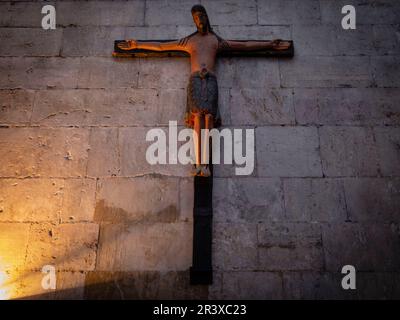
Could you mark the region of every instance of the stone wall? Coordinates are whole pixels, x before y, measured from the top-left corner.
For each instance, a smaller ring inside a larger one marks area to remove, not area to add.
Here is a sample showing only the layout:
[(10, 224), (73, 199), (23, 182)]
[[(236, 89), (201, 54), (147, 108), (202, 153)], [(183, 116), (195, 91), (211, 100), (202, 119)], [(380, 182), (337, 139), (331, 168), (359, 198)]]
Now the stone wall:
[[(400, 2), (395, 0), (251, 0), (191, 1), (142, 0), (138, 1), (0, 1), (0, 151), (0, 267), (6, 275), (10, 297), (69, 298), (272, 298), (400, 298), (400, 89), (400, 57)], [(215, 173), (213, 242), (214, 282), (212, 286), (190, 286), (188, 270), (191, 264), (193, 185), (188, 166), (176, 165), (150, 166), (143, 157), (148, 144), (144, 138), (148, 129), (156, 127), (166, 128), (170, 119), (183, 125), (189, 62), (187, 58), (118, 59), (111, 56), (114, 40), (130, 38), (147, 39), (170, 39), (182, 37), (194, 31), (190, 9), (198, 1), (205, 6), (215, 29), (222, 37), (241, 39), (294, 39), (296, 51), (294, 59), (220, 58), (217, 68), (220, 91), (220, 104), (224, 126), (234, 128), (255, 128), (256, 167), (252, 176), (235, 176), (231, 166), (218, 166)], [(42, 265), (53, 264), (57, 271), (57, 290), (49, 292), (41, 289)], [(341, 267), (347, 264), (354, 265), (357, 271), (357, 290), (341, 290)], [(41, 9), (44, 4), (54, 4), (57, 11), (57, 30), (41, 29)], [(341, 7), (352, 3), (357, 9), (357, 30), (341, 29)]]

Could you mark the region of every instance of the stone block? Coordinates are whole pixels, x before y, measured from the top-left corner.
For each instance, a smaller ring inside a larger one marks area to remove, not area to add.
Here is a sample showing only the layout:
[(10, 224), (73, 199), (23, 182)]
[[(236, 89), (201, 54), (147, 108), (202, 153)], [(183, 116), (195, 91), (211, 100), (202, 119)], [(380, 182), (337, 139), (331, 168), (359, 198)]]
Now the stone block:
[(397, 56), (377, 56), (371, 58), (371, 66), (373, 75), (377, 86), (380, 87), (392, 87), (396, 88), (400, 87), (400, 80), (398, 76), (397, 76), (400, 71), (400, 58)]
[(189, 271), (167, 271), (163, 272), (153, 271), (112, 272), (102, 271), (94, 271), (87, 274), (85, 285), (85, 299), (94, 299), (92, 300), (105, 299), (117, 300), (126, 299), (197, 299), (207, 299), (208, 295), (208, 286), (200, 285), (194, 286), (190, 285)]
[(323, 170), (324, 174), (328, 176), (376, 176), (378, 173), (378, 162), (376, 146), (374, 140), (372, 130), (367, 127), (331, 127), (325, 126), (320, 128), (320, 134), (321, 154)]
[(256, 223), (260, 221), (282, 220), (284, 213), (284, 209), (282, 183), (279, 178), (249, 178), (214, 178), (213, 189), (213, 195), (214, 221), (223, 222), (234, 222), (232, 223), (245, 222)]
[(158, 124), (159, 92), (154, 89), (144, 89), (122, 88), (120, 89), (94, 89), (88, 90), (84, 89), (64, 90), (42, 90), (37, 92), (34, 109), (32, 117), (32, 123), (41, 125), (58, 126), (68, 125), (73, 126), (95, 126), (99, 125), (104, 126), (126, 126), (150, 124)]
[(2, 45), (0, 49), (0, 56), (58, 56), (60, 52), (63, 30), (59, 29), (49, 31), (39, 28), (40, 24), (35, 28), (4, 28), (0, 29), (0, 38)]
[(0, 90), (0, 123), (9, 124), (25, 124), (29, 123), (32, 114), (35, 92), (30, 90)]
[(350, 178), (344, 180), (344, 183), (346, 195), (346, 203), (351, 221), (358, 221), (362, 222), (367, 221), (373, 223), (391, 222), (400, 220), (400, 179), (378, 178)]
[(0, 169), (0, 176), (7, 177), (25, 177), (29, 176), (56, 177), (71, 177), (82, 176), (86, 174), (87, 155), (88, 143), (88, 133), (87, 129), (67, 128), (52, 129), (48, 128), (2, 128), (0, 131), (0, 143), (3, 152), (2, 165)]
[(257, 127), (256, 132), (257, 171), (259, 176), (303, 177), (306, 176), (322, 176), (320, 159), (319, 154), (319, 145), (317, 129), (313, 127)]
[(146, 1), (145, 20), (145, 24), (149, 26), (168, 25), (193, 25), (193, 19), (191, 13), (191, 9), (193, 5), (198, 3), (194, 0), (179, 0), (175, 1), (155, 0)]
[(190, 72), (189, 58), (147, 58), (140, 60), (139, 77), (139, 88), (152, 88), (175, 89), (186, 88)]
[(316, 88), (323, 87), (369, 87), (374, 83), (370, 69), (370, 57), (348, 56), (337, 56), (333, 57), (325, 56), (296, 56), (290, 60), (280, 61), (281, 83), (283, 87), (308, 88), (312, 87)]
[(215, 270), (253, 270), (257, 269), (257, 224), (243, 223), (215, 223), (213, 226), (213, 266)]
[(371, 55), (375, 53), (374, 40), (371, 25), (357, 26), (357, 30), (343, 30), (339, 19), (335, 25), (322, 25), (318, 26), (312, 25), (297, 25), (293, 27), (293, 38), (295, 41), (295, 56), (299, 55), (314, 56), (318, 55), (329, 56), (350, 56)]
[(374, 132), (379, 155), (379, 160), (381, 173), (385, 176), (400, 176), (400, 129), (395, 127), (375, 127)]
[(190, 267), (192, 260), (192, 225), (188, 223), (155, 223), (147, 224), (107, 224), (102, 226), (101, 231), (97, 262), (96, 270), (101, 271), (173, 271), (186, 270)]
[(79, 59), (67, 59), (56, 57), (47, 58), (41, 57), (5, 57), (0, 59), (0, 72), (4, 75), (0, 80), (0, 88), (23, 88), (27, 89), (66, 88), (75, 88), (77, 85), (79, 66), (80, 64)]
[(399, 233), (398, 229), (395, 225), (377, 224), (342, 223), (340, 224), (329, 224), (323, 225), (322, 232), (322, 239), (324, 247), (326, 268), (329, 271), (340, 272), (344, 265), (353, 265), (357, 271), (371, 271), (375, 272), (382, 271), (397, 271), (399, 268), (400, 260), (399, 256), (393, 253), (399, 251)]
[(26, 253), (26, 265), (33, 269), (41, 269), (45, 264), (53, 265), (59, 271), (83, 271), (94, 270), (96, 262), (96, 254), (98, 242), (99, 225), (92, 223), (81, 223), (51, 224), (43, 223), (41, 224), (33, 224), (30, 231), (28, 247)]
[(62, 207), (60, 217), (62, 222), (89, 222), (93, 221), (95, 209), (96, 179), (64, 179), (63, 198)]
[(120, 172), (120, 157), (118, 141), (118, 128), (91, 128), (89, 141), (90, 149), (88, 155), (88, 163), (87, 172), (89, 176), (97, 177), (102, 176), (117, 176)]
[(323, 251), (323, 245), (321, 239), (321, 233), (319, 224), (277, 222), (275, 223), (263, 223), (258, 225), (258, 242), (259, 268), (262, 270), (272, 271), (293, 270), (322, 270), (324, 266)]
[[(178, 162), (177, 164), (171, 164), (168, 162), (169, 158), (169, 153), (167, 153), (166, 158), (168, 164), (150, 164), (146, 159), (146, 152), (148, 147), (154, 143), (154, 141), (146, 141), (147, 132), (153, 128), (147, 127), (139, 127), (135, 128), (121, 128), (119, 132), (119, 147), (121, 158), (121, 176), (130, 176), (154, 173), (176, 176), (187, 176), (191, 168), (191, 164), (183, 165)], [(168, 129), (164, 128), (160, 128), (164, 132), (168, 143)], [(178, 148), (184, 143), (179, 141)], [(178, 127), (178, 131), (183, 128)]]
[(59, 12), (57, 23), (63, 26), (75, 25), (80, 26), (111, 26), (115, 25), (122, 26), (144, 25), (144, 1), (101, 1), (79, 2), (61, 1), (57, 3), (57, 13)]
[[(68, 27), (63, 29), (63, 38), (61, 54), (63, 56), (101, 56), (110, 57), (113, 50), (113, 46), (114, 40), (119, 40), (124, 39), (125, 29), (122, 27), (102, 27), (87, 26), (83, 27)], [(91, 15), (95, 14), (94, 11)]]
[(223, 291), (220, 299), (235, 299), (246, 300), (250, 299), (259, 300), (282, 299), (282, 278), (278, 273), (266, 272), (225, 272), (223, 275)]
[(283, 179), (285, 206), (286, 211), (285, 216), (289, 221), (301, 221), (305, 222), (314, 221), (340, 221), (344, 222), (347, 218), (346, 205), (346, 201), (343, 184), (341, 180), (333, 179)]
[(296, 115), (296, 119), (299, 124), (318, 124), (341, 125), (395, 125), (400, 123), (400, 95), (399, 90), (392, 88), (321, 88), (317, 89), (294, 89), (294, 103)]
[(390, 0), (369, 1), (357, 0), (350, 3), (345, 0), (332, 1), (328, 0), (320, 0), (321, 19), (323, 24), (336, 24), (340, 23), (344, 15), (341, 12), (342, 7), (349, 4), (353, 5), (355, 7), (357, 16), (357, 25), (368, 24), (387, 24), (398, 23), (399, 19), (399, 13), (400, 7), (398, 2)]
[(252, 25), (257, 24), (257, 2), (254, 0), (246, 1), (236, 0), (232, 0), (214, 1), (206, 0), (202, 2), (202, 3), (206, 9), (212, 25)]
[(63, 197), (63, 190), (64, 182), (59, 179), (0, 179), (0, 221), (19, 222), (57, 221), (60, 213)]
[(290, 26), (276, 26), (270, 25), (266, 26), (254, 25), (248, 25), (238, 26), (227, 24), (229, 25), (219, 25), (214, 29), (218, 34), (220, 36), (225, 39), (236, 40), (264, 40), (283, 39), (287, 40), (291, 39), (291, 35)]
[(294, 113), (292, 91), (287, 89), (261, 91), (258, 89), (233, 90), (232, 88), (230, 95), (231, 117), (233, 125), (249, 125), (288, 124), (294, 124), (295, 120)]
[(0, 223), (0, 260), (2, 271), (6, 271), (24, 267), (25, 265), (25, 256), (28, 243), (30, 224), (26, 223)]
[(258, 2), (258, 23), (261, 25), (286, 25), (295, 24), (293, 25), (302, 24), (316, 24), (320, 23), (320, 19), (319, 2), (316, 0), (302, 0), (301, 2), (294, 0), (273, 0), (271, 1), (264, 1)]
[(118, 58), (114, 58), (110, 57), (91, 57), (81, 58), (80, 61), (78, 81), (78, 88), (128, 88), (137, 87), (139, 70), (139, 61), (134, 59)]
[(41, 13), (42, 6), (49, 4), (49, 3), (42, 1), (35, 1), (33, 2), (17, 2), (1, 3), (1, 10), (2, 14), (0, 20), (1, 26), (10, 27), (34, 27), (38, 28), (41, 27), (41, 23), (43, 16)]
[(179, 204), (179, 182), (178, 178), (160, 176), (156, 177), (144, 176), (146, 177), (126, 178), (115, 178), (101, 179), (98, 183), (97, 190), (95, 220), (100, 222), (123, 223), (133, 222), (138, 223), (151, 223), (160, 222), (169, 223), (176, 222), (180, 219)]
[(271, 88), (276, 88), (280, 87), (279, 67), (277, 58), (261, 59), (254, 57), (240, 57), (238, 58), (219, 58), (217, 65), (218, 82), (220, 88), (249, 89), (254, 89), (263, 90)]
[(400, 25), (395, 25), (385, 24), (383, 25), (373, 25), (372, 28), (373, 28), (374, 44), (377, 55), (400, 55), (400, 41), (398, 36), (400, 32)]

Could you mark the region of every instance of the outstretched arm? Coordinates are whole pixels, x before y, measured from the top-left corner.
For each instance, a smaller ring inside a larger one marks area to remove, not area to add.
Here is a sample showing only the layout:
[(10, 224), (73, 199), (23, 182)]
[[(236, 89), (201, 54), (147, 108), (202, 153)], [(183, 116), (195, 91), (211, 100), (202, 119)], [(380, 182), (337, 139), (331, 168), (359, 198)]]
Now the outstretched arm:
[(150, 42), (144, 41), (128, 40), (120, 43), (119, 42), (118, 47), (123, 50), (142, 49), (156, 51), (185, 51), (185, 46), (182, 42), (177, 40), (165, 42)]
[(290, 46), (290, 42), (285, 41), (279, 40), (267, 41), (247, 41), (229, 40), (225, 40), (221, 50), (244, 51), (268, 50), (287, 50)]

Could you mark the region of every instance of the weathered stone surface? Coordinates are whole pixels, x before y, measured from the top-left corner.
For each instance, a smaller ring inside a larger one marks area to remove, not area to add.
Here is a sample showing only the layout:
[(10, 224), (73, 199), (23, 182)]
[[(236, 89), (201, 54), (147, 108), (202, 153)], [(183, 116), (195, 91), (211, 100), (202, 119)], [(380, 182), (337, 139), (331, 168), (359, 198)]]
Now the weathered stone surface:
[(218, 81), (219, 87), (224, 88), (247, 89), (246, 88), (263, 90), (271, 88), (276, 88), (280, 87), (279, 68), (276, 58), (271, 58), (264, 60), (260, 60), (259, 58), (243, 57), (241, 58), (221, 58), (218, 60), (217, 67)]
[(307, 88), (312, 87), (369, 87), (374, 83), (370, 69), (370, 61), (369, 57), (341, 56), (330, 57), (328, 56), (296, 56), (290, 60), (280, 61), (281, 83), (283, 87)]
[(193, 219), (194, 195), (194, 178), (181, 178), (179, 184), (179, 191), (180, 219), (183, 221), (192, 223)]
[(243, 300), (252, 299), (260, 300), (267, 299), (282, 299), (282, 281), (281, 277), (278, 273), (266, 272), (225, 272), (223, 275), (223, 291), (219, 299), (239, 299)]
[(26, 223), (0, 223), (0, 249), (1, 255), (0, 262), (3, 270), (11, 270), (25, 266), (25, 257), (28, 241), (30, 226), (30, 224)]
[(319, 2), (316, 0), (302, 0), (301, 2), (294, 0), (274, 0), (270, 1), (262, 1), (258, 2), (258, 24), (273, 25), (302, 24), (306, 23), (311, 24), (319, 23), (320, 19)]
[[(41, 90), (36, 93), (35, 105), (32, 117), (32, 123), (41, 125), (58, 126), (68, 125), (75, 126), (87, 125), (94, 126), (112, 126), (154, 124), (158, 124), (159, 95), (158, 91), (154, 89), (144, 89), (123, 88), (119, 89), (94, 89), (88, 90), (84, 89), (62, 90)], [(168, 110), (174, 106), (168, 104), (166, 107)]]
[(353, 5), (355, 7), (357, 15), (357, 25), (366, 24), (385, 24), (398, 23), (399, 19), (399, 12), (400, 8), (398, 2), (389, 0), (369, 1), (357, 0), (350, 3), (345, 0), (337, 0), (333, 1), (327, 0), (320, 0), (321, 19), (323, 24), (339, 24), (344, 15), (341, 12), (342, 7), (349, 4)]
[(310, 271), (292, 271), (283, 273), (284, 299), (304, 299), (308, 300), (313, 299), (356, 299), (359, 291), (358, 274), (356, 280), (357, 290), (343, 290), (341, 286), (341, 282), (343, 275), (339, 273), (316, 272)]
[(0, 38), (2, 45), (0, 49), (0, 56), (55, 56), (59, 55), (61, 47), (61, 39), (63, 34), (63, 30), (59, 29), (49, 31), (41, 28), (2, 28), (0, 31)]
[(371, 58), (371, 66), (374, 78), (377, 86), (380, 87), (393, 87), (397, 88), (400, 87), (400, 80), (397, 75), (400, 71), (400, 58), (397, 56), (378, 56)]
[[(134, 59), (104, 57), (85, 57), (87, 58), (75, 59), (73, 60), (80, 60), (79, 70), (78, 85), (79, 88), (128, 88), (137, 87), (139, 70), (139, 61)], [(73, 59), (71, 58), (66, 60)]]
[(89, 222), (93, 221), (95, 209), (95, 203), (96, 179), (65, 179), (64, 182), (62, 207), (60, 217), (62, 222)]
[(139, 88), (156, 88), (173, 89), (186, 88), (190, 72), (190, 66), (188, 58), (150, 58), (140, 60), (139, 75)]
[[(151, 173), (156, 173), (177, 176), (187, 176), (191, 169), (191, 165), (173, 164), (158, 164), (150, 165), (146, 159), (146, 151), (148, 147), (154, 143), (154, 141), (146, 141), (147, 132), (152, 128), (141, 127), (143, 128), (121, 128), (119, 131), (119, 146), (121, 157), (121, 176), (128, 176), (141, 175)], [(168, 130), (164, 128), (159, 128), (164, 131), (168, 142)], [(179, 141), (178, 148), (184, 143)], [(178, 126), (178, 130), (183, 129)], [(167, 162), (169, 155), (167, 152)]]
[(313, 55), (333, 56), (344, 55), (348, 56), (361, 55), (371, 55), (375, 53), (374, 42), (372, 31), (372, 26), (357, 26), (356, 32), (344, 30), (338, 20), (338, 22), (334, 25), (324, 25), (316, 27), (315, 25), (296, 25), (293, 29), (293, 39), (295, 39), (295, 45), (296, 55)]
[(400, 176), (400, 128), (382, 127), (375, 127), (374, 130), (379, 156), (379, 160), (381, 173), (385, 176)]
[(225, 39), (238, 40), (262, 40), (285, 39), (291, 39), (290, 28), (289, 26), (282, 26), (284, 25), (277, 26), (267, 25), (269, 26), (251, 25), (240, 26), (228, 25), (217, 25), (214, 29), (221, 37)]
[[(142, 27), (138, 26), (134, 27), (125, 27), (125, 34), (124, 39), (154, 40), (165, 39), (176, 39), (181, 38), (190, 34), (194, 32), (193, 27), (195, 26), (168, 25), (161, 25), (159, 26), (150, 26)], [(191, 28), (191, 32), (187, 32), (187, 28)]]
[(20, 222), (57, 221), (59, 216), (63, 198), (63, 180), (57, 179), (0, 179), (0, 221)]
[(46, 274), (39, 271), (30, 271), (24, 271), (15, 279), (18, 279), (18, 283), (12, 291), (12, 295), (11, 298), (25, 300), (53, 300), (57, 299), (67, 300), (72, 299), (74, 300), (83, 298), (84, 285), (85, 281), (85, 273), (72, 271), (65, 272), (61, 271), (56, 273), (56, 289), (44, 289), (41, 284), (43, 279), (46, 275)]
[(348, 264), (354, 266), (357, 271), (395, 271), (399, 269), (400, 260), (398, 255), (392, 253), (398, 252), (400, 246), (399, 237), (399, 230), (397, 225), (374, 224), (343, 223), (339, 224), (329, 224), (323, 225), (322, 232), (322, 239), (324, 247), (326, 268), (329, 271), (340, 272), (343, 266)]
[(213, 265), (216, 270), (252, 270), (257, 269), (257, 224), (243, 223), (214, 223), (213, 228)]
[(99, 1), (81, 2), (59, 1), (56, 8), (58, 12), (62, 12), (63, 14), (58, 15), (57, 23), (64, 26), (74, 25), (83, 26), (87, 25), (96, 26), (104, 26), (119, 25), (125, 26), (144, 25), (144, 1), (120, 1)]
[(58, 271), (86, 271), (94, 269), (96, 261), (96, 252), (98, 240), (99, 225), (92, 223), (85, 223), (47, 224), (33, 224), (30, 231), (28, 247), (26, 253), (26, 265), (33, 269), (40, 269), (47, 264), (54, 265)]
[(206, 0), (201, 4), (207, 9), (207, 13), (209, 17), (212, 24), (219, 25), (251, 25), (257, 23), (257, 4), (255, 0), (244, 1), (238, 0), (228, 0), (218, 1)]
[(56, 177), (62, 177), (83, 176), (86, 172), (88, 141), (88, 131), (84, 129), (68, 128), (51, 129), (37, 128), (2, 128), (0, 131), (0, 144), (3, 154), (2, 161), (2, 165), (0, 169), (0, 176), (7, 177), (20, 177), (33, 176)]
[(239, 223), (237, 222), (253, 222), (277, 220), (282, 220), (284, 213), (282, 182), (277, 178), (214, 178), (213, 191), (213, 197), (214, 221)]
[(190, 286), (189, 272), (185, 271), (168, 271), (164, 272), (152, 271), (114, 272), (100, 271), (92, 271), (86, 276), (85, 287), (85, 299), (155, 299), (207, 299), (208, 293), (207, 286), (200, 285), (194, 286)]
[(345, 194), (343, 185), (341, 180), (335, 179), (310, 179), (283, 179), (285, 206), (285, 218), (291, 221), (302, 221), (306, 222), (313, 221), (339, 221), (343, 222), (347, 219)]
[(390, 25), (384, 24), (386, 25), (373, 25), (374, 44), (376, 52), (380, 55), (400, 55), (400, 41), (398, 36), (400, 32), (400, 25)]
[(68, 27), (63, 29), (63, 38), (61, 54), (63, 56), (104, 56), (109, 57), (110, 53), (113, 49), (113, 41), (119, 39), (124, 39), (125, 29), (122, 27), (99, 27), (90, 26), (86, 27)]
[(325, 126), (320, 128), (320, 133), (321, 155), (324, 174), (328, 176), (376, 176), (378, 173), (378, 163), (377, 152), (371, 129), (362, 127), (331, 127)]
[(149, 26), (160, 25), (193, 25), (193, 19), (191, 13), (191, 7), (198, 3), (194, 0), (181, 0), (173, 1), (155, 0), (146, 1), (145, 20), (145, 24)]
[(126, 178), (114, 178), (102, 179), (98, 182), (97, 191), (95, 220), (100, 222), (123, 223), (135, 222), (138, 223), (149, 223), (160, 222), (169, 223), (178, 221), (180, 214), (178, 205), (179, 197), (179, 179), (171, 177), (152, 177), (144, 176), (146, 177)]
[[(187, 101), (186, 89), (161, 89), (159, 95), (159, 104), (157, 112), (148, 112), (149, 116), (158, 114), (157, 122), (161, 125), (168, 125), (170, 121), (177, 121), (177, 125), (184, 125), (184, 118), (186, 110), (186, 99)], [(148, 119), (146, 122), (149, 123)]]
[(319, 146), (317, 129), (312, 127), (258, 127), (256, 130), (256, 140), (257, 168), (259, 176), (281, 176), (285, 177), (322, 176), (321, 165), (318, 150)]
[(29, 123), (31, 117), (35, 94), (34, 91), (28, 90), (0, 90), (0, 123), (9, 124), (24, 124)]
[(323, 256), (323, 251), (321, 237), (321, 233), (319, 224), (300, 223), (277, 223), (263, 223), (258, 225), (258, 245), (260, 269), (265, 270), (277, 271), (284, 270), (322, 270), (324, 265)]
[(0, 59), (0, 73), (3, 75), (0, 79), (0, 88), (18, 88), (35, 89), (58, 88), (75, 88), (77, 85), (78, 75), (80, 63), (79, 59), (75, 59), (71, 58), (67, 59), (55, 57), (50, 57), (46, 58), (42, 57), (5, 57)]
[[(89, 156), (88, 161), (87, 174), (94, 177), (105, 176), (117, 176), (120, 172), (120, 155), (118, 141), (118, 128), (91, 128), (89, 141), (90, 149), (88, 155)], [(103, 147), (107, 145), (107, 149)]]
[(273, 90), (261, 91), (258, 89), (248, 89), (244, 90), (231, 90), (230, 95), (231, 116), (233, 125), (242, 125), (289, 124), (294, 124), (295, 121), (293, 105), (292, 91), (287, 89), (279, 90)]
[(300, 124), (319, 124), (342, 125), (395, 125), (400, 123), (400, 93), (398, 89), (393, 88), (389, 89), (379, 88), (322, 88), (318, 89), (294, 89), (294, 102), (296, 117), (296, 121)]
[(399, 221), (400, 219), (400, 179), (380, 178), (349, 178), (344, 180), (344, 183), (346, 195), (346, 203), (351, 221), (368, 221), (373, 223)]
[(96, 270), (103, 271), (172, 271), (186, 270), (190, 267), (192, 260), (192, 225), (188, 223), (157, 223), (153, 224), (106, 224), (101, 227), (100, 238)]
[(0, 9), (1, 14), (0, 19), (1, 26), (12, 27), (40, 27), (43, 16), (41, 13), (41, 10), (43, 6), (50, 3), (39, 1), (35, 1), (33, 2), (15, 2), (1, 3)]

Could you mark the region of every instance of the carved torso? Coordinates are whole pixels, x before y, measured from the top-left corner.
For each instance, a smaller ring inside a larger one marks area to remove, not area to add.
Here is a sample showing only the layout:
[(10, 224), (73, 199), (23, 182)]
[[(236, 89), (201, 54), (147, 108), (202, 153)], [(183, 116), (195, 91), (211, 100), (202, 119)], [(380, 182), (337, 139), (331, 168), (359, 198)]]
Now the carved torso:
[(191, 71), (193, 72), (200, 71), (204, 68), (208, 70), (213, 72), (215, 67), (216, 58), (219, 46), (219, 42), (215, 34), (211, 33), (206, 33), (208, 34), (204, 35), (197, 33), (192, 36), (187, 38), (184, 45), (186, 51), (190, 54), (191, 64)]

